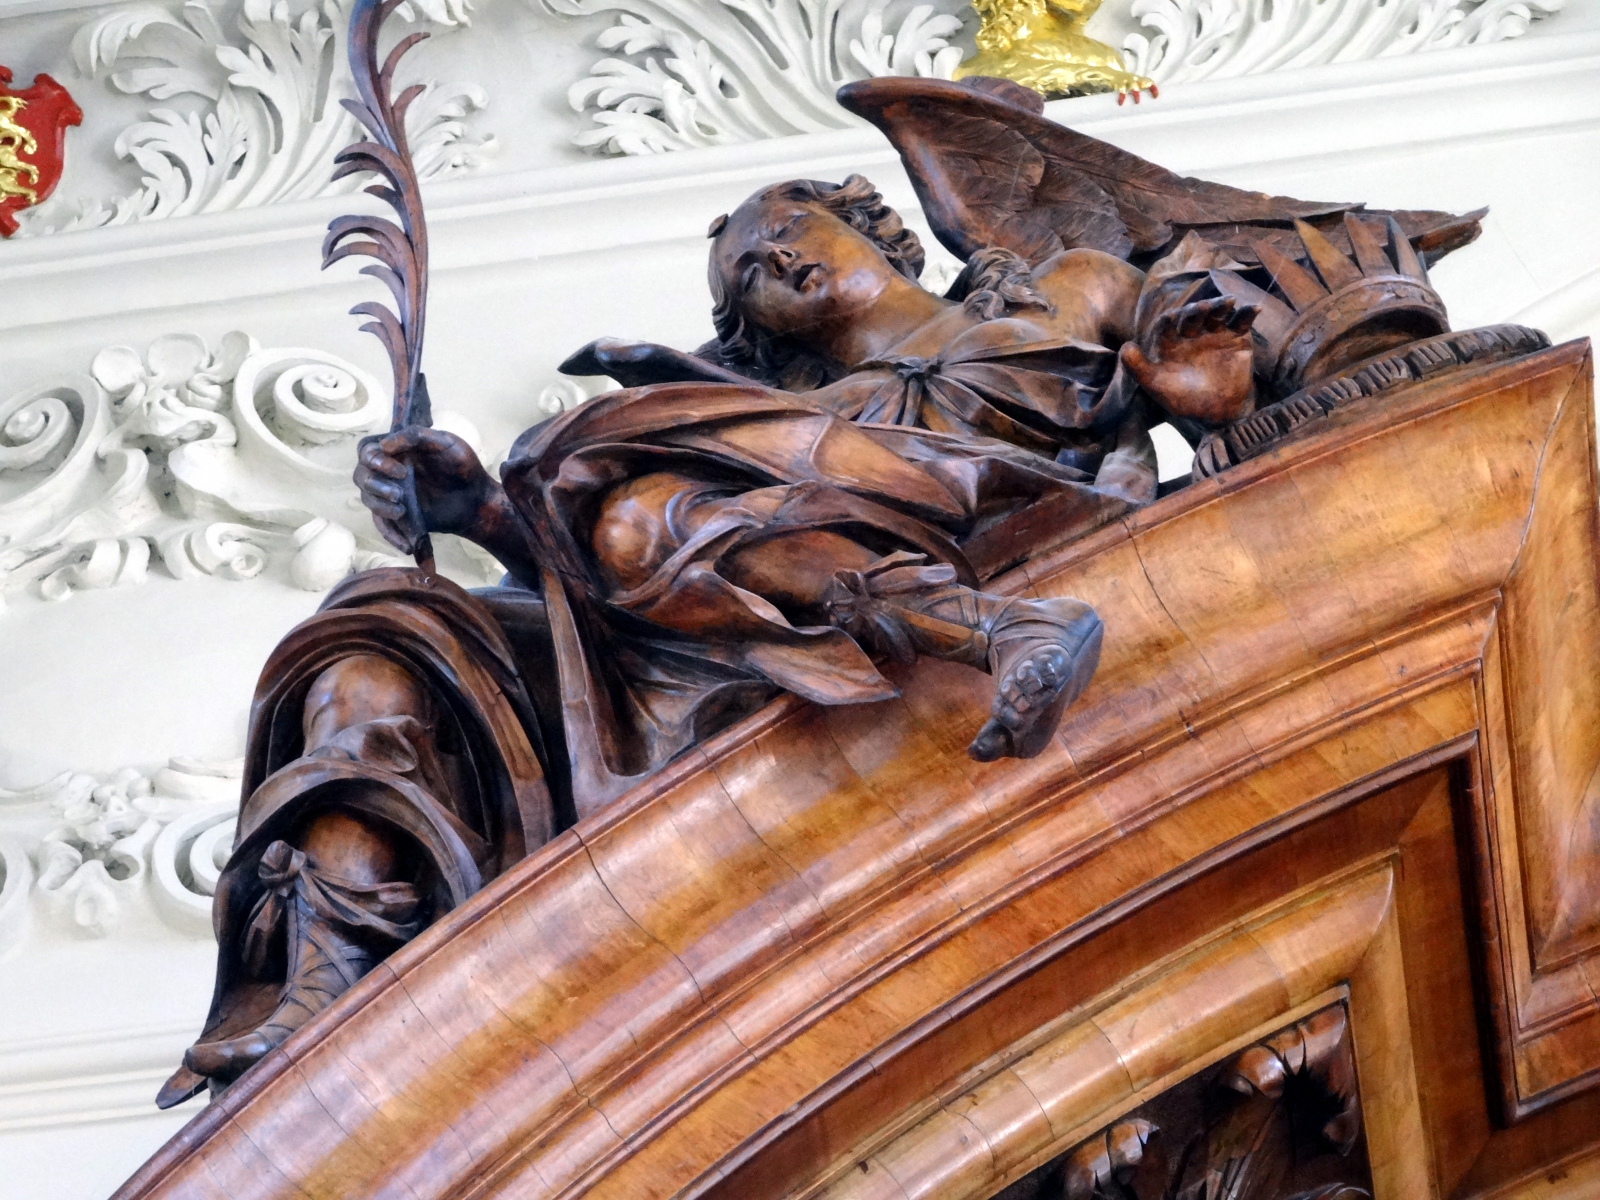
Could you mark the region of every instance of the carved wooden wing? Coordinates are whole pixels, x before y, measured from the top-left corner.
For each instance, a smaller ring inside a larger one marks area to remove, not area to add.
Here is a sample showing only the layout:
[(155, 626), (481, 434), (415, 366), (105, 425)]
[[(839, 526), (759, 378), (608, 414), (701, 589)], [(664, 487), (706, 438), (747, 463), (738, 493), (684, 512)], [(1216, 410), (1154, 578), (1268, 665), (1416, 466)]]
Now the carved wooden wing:
[[(1251, 242), (1261, 240), (1292, 255), (1300, 250), (1292, 222), (1302, 218), (1319, 227), (1337, 244), (1344, 238), (1342, 213), (1365, 209), (1361, 204), (1304, 202), (1180, 176), (1116, 147), (1046, 119), (1039, 94), (1005, 80), (977, 78), (957, 82), (892, 76), (848, 84), (837, 93), (842, 106), (880, 127), (899, 152), (936, 236), (963, 260), (984, 247), (1005, 246), (1034, 264), (1065, 248), (1092, 247), (1147, 266), (1195, 229), (1248, 266), (1259, 261)], [(1465, 215), (1422, 211), (1391, 213), (1415, 246), (1431, 260), (1476, 238), (1482, 211)]]

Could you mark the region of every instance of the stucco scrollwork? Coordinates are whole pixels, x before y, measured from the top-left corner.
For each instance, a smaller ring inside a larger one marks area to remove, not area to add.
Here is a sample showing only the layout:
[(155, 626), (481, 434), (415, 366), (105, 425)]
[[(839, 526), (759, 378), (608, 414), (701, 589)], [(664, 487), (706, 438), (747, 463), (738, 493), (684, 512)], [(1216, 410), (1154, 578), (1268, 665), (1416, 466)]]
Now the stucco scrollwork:
[(1396, 0), (1380, 5), (1367, 0), (1133, 0), (1130, 13), (1148, 32), (1127, 35), (1123, 54), (1130, 70), (1152, 77), (1160, 84), (1211, 78), (1226, 78), (1340, 62), (1366, 60), (1454, 46), (1495, 42), (1522, 35), (1533, 21), (1564, 9), (1568, 0)]
[[(220, 0), (187, 0), (179, 16), (152, 2), (125, 5), (81, 27), (72, 44), (77, 66), (87, 76), (105, 76), (116, 90), (161, 101), (191, 97), (188, 110), (159, 106), (118, 134), (114, 150), (144, 173), (138, 189), (104, 201), (79, 201), (77, 214), (62, 220), (63, 206), (28, 210), (24, 232), (91, 227), (243, 208), (354, 190), (360, 179), (331, 182), (334, 155), (354, 139), (358, 125), (340, 101), (355, 95), (344, 48), (351, 0), (328, 0), (297, 15), (284, 0), (245, 0), (231, 35), (219, 17)], [(408, 130), (421, 179), (441, 178), (475, 168), (498, 152), (494, 137), (472, 135), (462, 119), (487, 105), (487, 94), (479, 86), (430, 80), (408, 114)], [(440, 26), (467, 22), (467, 0), (411, 0), (421, 16)]]
[(592, 124), (573, 135), (576, 143), (608, 153), (637, 155), (844, 128), (857, 122), (833, 101), (836, 88), (851, 80), (886, 74), (949, 78), (963, 53), (949, 41), (961, 27), (961, 3), (918, 4), (892, 29), (885, 26), (882, 5), (868, 0), (537, 0), (551, 12), (574, 17), (616, 12), (619, 23), (599, 34), (598, 45), (616, 56), (604, 58), (569, 89), (569, 101), (576, 111), (592, 110)]
[[(971, 7), (957, 0), (917, 5), (891, 30), (879, 4), (853, 0), (535, 0), (557, 15), (618, 14), (618, 24), (598, 35), (598, 46), (609, 53), (568, 90), (573, 109), (590, 114), (591, 123), (574, 134), (575, 143), (610, 154), (639, 155), (847, 127), (853, 120), (831, 101), (836, 88), (851, 79), (890, 75), (951, 77), (964, 52), (952, 43)], [(1142, 28), (1124, 38), (1122, 56), (1129, 72), (1165, 83), (1238, 76), (1505, 40), (1525, 33), (1530, 23), (1563, 9), (1568, 0), (1393, 0), (1381, 5), (1361, 0), (1134, 0), (1125, 12)]]
[(29, 900), (33, 876), (31, 862), (25, 850), (11, 838), (0, 838), (0, 955), (4, 954), (21, 940), (27, 932), (30, 909)]
[(160, 566), (175, 580), (207, 576), (240, 581), (261, 576), (278, 560), (295, 586), (322, 591), (350, 571), (394, 561), (354, 498), (350, 480), (358, 438), (384, 424), (384, 390), (369, 374), (336, 357), (311, 349), (262, 349), (245, 333), (229, 333), (213, 348), (192, 334), (160, 337), (142, 354), (126, 345), (107, 348), (94, 357), (90, 374), (23, 391), (0, 403), (0, 595), (34, 593), (58, 601), (79, 590), (143, 583)]
[[(230, 846), (243, 760), (210, 761), (176, 758), (149, 774), (130, 767), (103, 775), (68, 771), (33, 789), (0, 792), (0, 822), (8, 834), (4, 884), (0, 896), (0, 943), (19, 936), (31, 878), (34, 906), (48, 923), (80, 936), (105, 937), (125, 926), (134, 914), (152, 909), (170, 927), (192, 936), (206, 936), (219, 865)], [(36, 839), (31, 856), (21, 852), (20, 835), (31, 829)]]

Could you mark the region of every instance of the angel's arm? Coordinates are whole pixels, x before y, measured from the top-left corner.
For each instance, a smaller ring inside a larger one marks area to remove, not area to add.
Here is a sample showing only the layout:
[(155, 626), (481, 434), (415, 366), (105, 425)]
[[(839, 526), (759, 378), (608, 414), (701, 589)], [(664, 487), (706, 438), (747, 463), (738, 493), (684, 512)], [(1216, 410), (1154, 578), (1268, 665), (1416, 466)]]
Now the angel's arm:
[(1061, 333), (1114, 349), (1136, 336), (1138, 307), (1146, 284), (1145, 273), (1113, 256), (1086, 248), (1059, 252), (1033, 269), (1034, 286), (1055, 306), (1047, 320)]
[(625, 388), (672, 382), (712, 382), (748, 384), (750, 380), (699, 356), (654, 343), (629, 341), (613, 338), (600, 338), (586, 345), (565, 360), (558, 369), (569, 375), (606, 375)]

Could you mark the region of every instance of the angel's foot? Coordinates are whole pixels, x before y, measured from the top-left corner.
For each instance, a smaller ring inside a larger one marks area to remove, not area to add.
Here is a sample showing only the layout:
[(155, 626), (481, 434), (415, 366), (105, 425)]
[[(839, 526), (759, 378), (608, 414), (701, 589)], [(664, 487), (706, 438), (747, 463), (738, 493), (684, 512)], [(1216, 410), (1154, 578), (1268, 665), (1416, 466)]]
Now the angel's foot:
[[(366, 883), (321, 869), (308, 853), (279, 840), (267, 848), (258, 871), (266, 890), (256, 908), (244, 954), (247, 966), (258, 973), (264, 966), (257, 957), (273, 939), (273, 927), (284, 925), (287, 954), (284, 985), (276, 1008), (257, 1028), (233, 1037), (197, 1043), (184, 1055), (184, 1066), (192, 1073), (227, 1084), (263, 1058), (371, 971), (387, 949), (414, 936), (419, 899), (415, 886), (404, 883)], [(321, 819), (324, 823), (355, 823), (335, 812)], [(356, 846), (347, 864), (360, 867), (360, 846)]]
[(1092, 606), (1071, 598), (1031, 599), (990, 595), (955, 583), (953, 567), (927, 564), (922, 556), (899, 551), (860, 571), (838, 571), (824, 601), (828, 620), (870, 650), (909, 664), (922, 654), (987, 670), (998, 682), (990, 718), (969, 746), (969, 754), (980, 761), (1038, 755), (1048, 742), (1063, 710), (1083, 691), (1098, 665), (1103, 627)]
[(1005, 757), (1032, 758), (1042, 751), (1054, 732), (1064, 710), (1084, 690), (1098, 665), (1103, 633), (1102, 624), (1092, 608), (1075, 600), (1015, 601), (1026, 609), (1015, 610), (1011, 629), (996, 629), (993, 645), (997, 653), (997, 685), (990, 717), (969, 746), (968, 755), (981, 762)]
[(196, 1074), (225, 1081), (233, 1079), (260, 1060), (333, 1002), (376, 965), (378, 956), (335, 923), (315, 911), (302, 895), (295, 894), (289, 916), (289, 970), (281, 1000), (270, 1016), (256, 1029), (233, 1038), (196, 1044), (185, 1054), (184, 1065)]

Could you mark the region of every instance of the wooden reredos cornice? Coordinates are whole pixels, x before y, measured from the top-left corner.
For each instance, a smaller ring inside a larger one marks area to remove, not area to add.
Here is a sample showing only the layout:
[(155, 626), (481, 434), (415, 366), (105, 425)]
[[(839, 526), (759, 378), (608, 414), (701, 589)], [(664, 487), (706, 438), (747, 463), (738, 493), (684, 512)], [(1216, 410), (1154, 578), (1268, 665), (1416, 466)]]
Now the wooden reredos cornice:
[(1041, 758), (977, 765), (963, 751), (986, 706), (985, 680), (970, 669), (927, 661), (898, 675), (903, 700), (831, 712), (786, 699), (730, 730), (543, 848), (388, 960), (199, 1116), (119, 1195), (563, 1197), (982, 1196), (1083, 1139), (1183, 1072), (1331, 1004), (1348, 1004), (1378, 1195), (1423, 1195), (1515, 1153), (1518, 1131), (1600, 1080), (1600, 642), (1594, 429), (1588, 344), (1571, 342), (1509, 363), (1469, 368), (1337, 411), (1325, 426), (1014, 571), (1005, 584), (1092, 602), (1107, 628), (1101, 671)]

